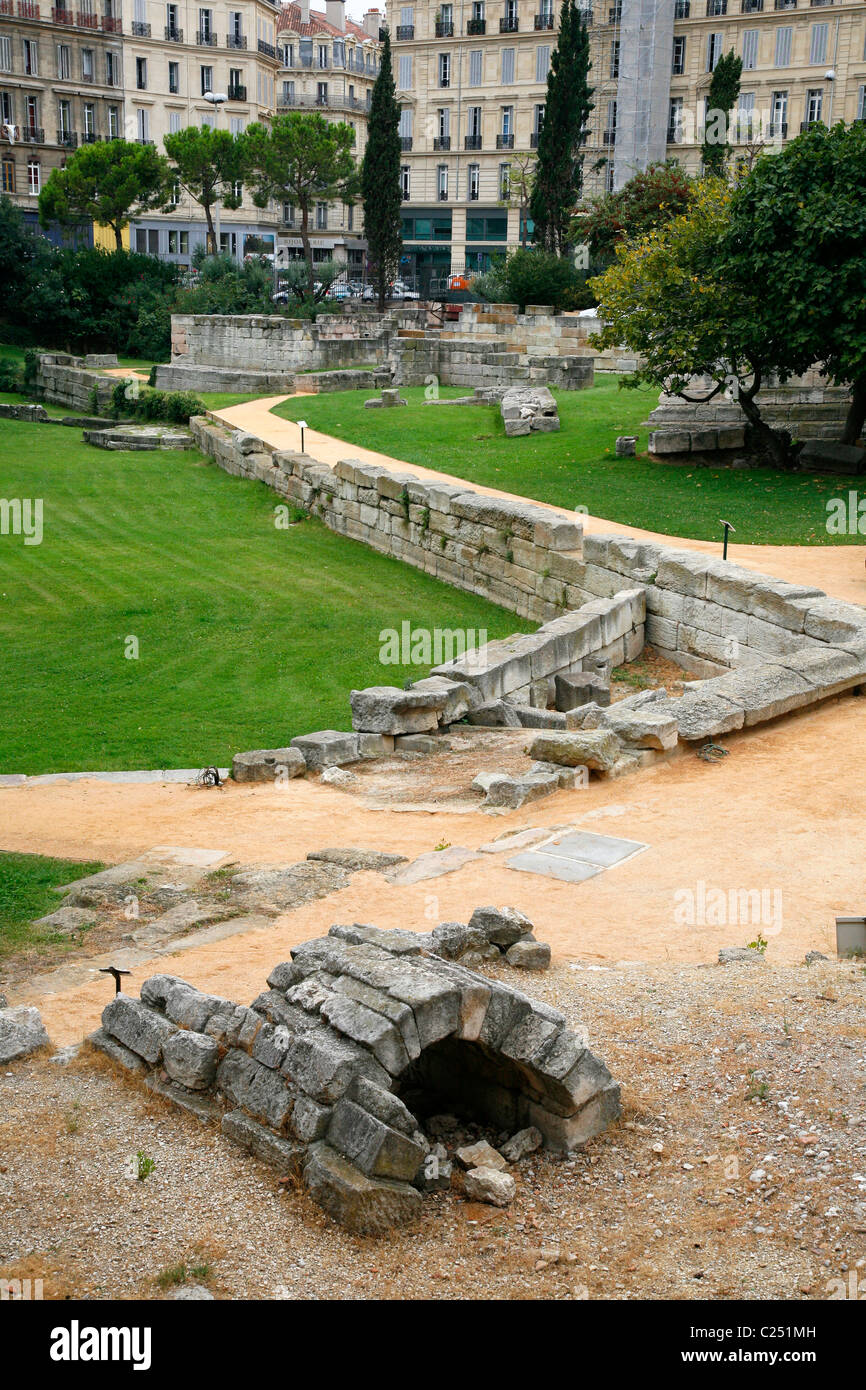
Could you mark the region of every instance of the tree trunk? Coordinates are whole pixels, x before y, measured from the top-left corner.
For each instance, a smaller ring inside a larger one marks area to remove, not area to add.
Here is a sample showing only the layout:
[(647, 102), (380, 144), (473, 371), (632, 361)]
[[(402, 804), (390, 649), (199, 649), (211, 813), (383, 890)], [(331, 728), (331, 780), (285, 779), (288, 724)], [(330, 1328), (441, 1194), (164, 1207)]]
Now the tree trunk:
[(113, 229), (114, 231), (116, 243), (116, 250), (119, 251), (123, 249), (122, 236), (122, 229), (119, 225), (115, 225)]
[(853, 383), (852, 392), (852, 397), (842, 434), (841, 443), (848, 445), (855, 445), (863, 433), (866, 422), (866, 377), (860, 377)]
[(754, 400), (761, 384), (758, 377), (750, 391), (741, 390), (738, 395), (738, 402), (749, 423), (753, 438), (760, 446), (764, 448), (776, 466), (788, 471), (794, 461), (789, 441), (781, 434), (770, 427), (763, 418)]
[(218, 250), (215, 231), (212, 214), (212, 205), (206, 202), (203, 205), (206, 221), (207, 231), (207, 245), (209, 249), (209, 254), (216, 255)]
[(309, 208), (305, 202), (301, 208), (302, 214), (300, 233), (307, 271), (307, 288), (309, 300), (313, 304), (315, 297), (315, 280), (312, 253), (309, 236)]

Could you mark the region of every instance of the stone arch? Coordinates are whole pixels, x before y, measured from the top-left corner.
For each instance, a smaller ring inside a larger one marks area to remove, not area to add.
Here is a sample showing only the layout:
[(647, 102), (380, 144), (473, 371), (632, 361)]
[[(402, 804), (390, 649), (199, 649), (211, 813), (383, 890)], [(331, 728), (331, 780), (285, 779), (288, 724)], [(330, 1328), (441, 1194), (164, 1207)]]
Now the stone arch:
[(563, 1014), (506, 985), (429, 952), (429, 937), (365, 926), (336, 927), (325, 937), (302, 944), (268, 976), (268, 988), (249, 1008), (205, 994), (173, 976), (155, 976), (143, 983), (140, 1001), (119, 994), (106, 1008), (94, 1043), (131, 1069), (150, 1073), (150, 1083), (170, 1098), (220, 1122), (226, 1136), (282, 1170), (301, 1172), (312, 1196), (334, 1218), (358, 1233), (376, 1233), (420, 1214), (423, 1167), (429, 1151), (422, 1121), (444, 1102), (456, 1113), (511, 1131), (535, 1125), (549, 1148), (565, 1152), (584, 1144), (619, 1115), (619, 1090), (603, 1063), (588, 1049), (585, 1033), (568, 1029)]

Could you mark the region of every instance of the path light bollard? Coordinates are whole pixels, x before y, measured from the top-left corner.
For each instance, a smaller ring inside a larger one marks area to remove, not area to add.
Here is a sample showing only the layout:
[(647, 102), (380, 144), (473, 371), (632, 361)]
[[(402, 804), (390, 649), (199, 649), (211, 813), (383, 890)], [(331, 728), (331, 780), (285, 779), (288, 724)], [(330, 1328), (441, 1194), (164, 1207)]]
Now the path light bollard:
[(735, 527), (730, 523), (723, 519), (720, 519), (720, 523), (724, 528), (723, 555), (723, 559), (727, 559), (728, 542), (729, 532), (735, 532)]
[(861, 957), (866, 956), (866, 917), (844, 916), (835, 918), (837, 949), (837, 957)]
[(109, 967), (99, 968), (99, 973), (107, 973), (114, 977), (116, 989), (115, 992), (117, 996), (121, 991), (121, 977), (129, 975), (131, 972), (126, 969), (118, 968), (110, 965)]
[(304, 452), (304, 432), (307, 427), (307, 422), (303, 420), (296, 421), (300, 431), (300, 450), (303, 455)]

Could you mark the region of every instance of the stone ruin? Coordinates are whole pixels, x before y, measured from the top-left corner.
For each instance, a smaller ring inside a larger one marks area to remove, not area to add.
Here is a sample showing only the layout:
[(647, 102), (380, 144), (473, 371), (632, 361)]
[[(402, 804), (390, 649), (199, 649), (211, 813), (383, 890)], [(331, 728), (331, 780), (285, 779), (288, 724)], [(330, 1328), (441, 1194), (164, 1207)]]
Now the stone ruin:
[(544, 385), (528, 388), (511, 387), (503, 394), (500, 406), (506, 437), (520, 436), (535, 432), (554, 432), (560, 429), (557, 403), (551, 391)]
[[(446, 1112), (511, 1134), (502, 1155), (485, 1143), (455, 1155), (467, 1166), (466, 1193), (502, 1205), (514, 1193), (506, 1162), (542, 1144), (551, 1151), (573, 1151), (600, 1133), (620, 1115), (620, 1092), (605, 1066), (588, 1048), (584, 1032), (568, 1029), (563, 1014), (500, 981), (483, 977), (454, 960), (433, 953), (434, 940), (408, 931), (356, 925), (332, 927), (328, 936), (300, 944), (267, 978), (268, 989), (247, 1007), (200, 991), (181, 979), (159, 974), (144, 981), (139, 999), (120, 993), (107, 1006), (91, 1043), (159, 1094), (219, 1126), (227, 1137), (283, 1174), (302, 1178), (312, 1198), (335, 1220), (358, 1234), (378, 1234), (421, 1215), (424, 1192), (449, 1185), (445, 1151), (424, 1132), (441, 1133), (431, 1118)], [(525, 920), (509, 909), (481, 909), (472, 920), (489, 944), (508, 951), (525, 937)]]

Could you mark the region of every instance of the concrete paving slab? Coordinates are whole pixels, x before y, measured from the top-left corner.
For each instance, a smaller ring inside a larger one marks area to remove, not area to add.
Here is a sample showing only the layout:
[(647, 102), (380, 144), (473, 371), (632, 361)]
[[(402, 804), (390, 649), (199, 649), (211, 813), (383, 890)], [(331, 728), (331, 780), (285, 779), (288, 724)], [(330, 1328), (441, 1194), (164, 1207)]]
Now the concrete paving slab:
[(573, 883), (583, 882), (602, 873), (604, 867), (575, 859), (562, 858), (535, 850), (530, 850), (515, 856), (507, 861), (507, 867), (519, 871), (534, 873)]

